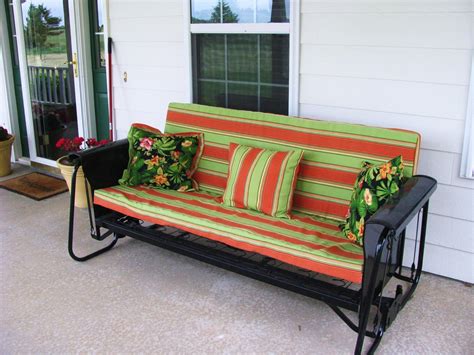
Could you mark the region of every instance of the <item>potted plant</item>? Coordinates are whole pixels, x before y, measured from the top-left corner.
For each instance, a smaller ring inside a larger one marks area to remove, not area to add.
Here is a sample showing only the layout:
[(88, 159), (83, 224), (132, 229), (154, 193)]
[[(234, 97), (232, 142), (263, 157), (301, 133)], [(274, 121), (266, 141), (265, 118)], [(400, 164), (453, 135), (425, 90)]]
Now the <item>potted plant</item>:
[(11, 174), (11, 148), (14, 141), (14, 135), (9, 134), (6, 128), (0, 126), (0, 177), (2, 177)]
[[(77, 152), (82, 150), (100, 146), (109, 142), (107, 139), (98, 141), (94, 138), (90, 138), (86, 140), (82, 137), (66, 138), (62, 137), (56, 143), (56, 148), (68, 153)], [(86, 183), (82, 167), (79, 167), (76, 178), (75, 206), (79, 208), (87, 208), (87, 198), (85, 186)], [(70, 191), (71, 191), (72, 177), (74, 169), (74, 162), (69, 159), (69, 155), (65, 155), (57, 160), (57, 165), (61, 172), (61, 173), (65, 180)], [(90, 186), (88, 186), (89, 196), (92, 200), (91, 190)]]

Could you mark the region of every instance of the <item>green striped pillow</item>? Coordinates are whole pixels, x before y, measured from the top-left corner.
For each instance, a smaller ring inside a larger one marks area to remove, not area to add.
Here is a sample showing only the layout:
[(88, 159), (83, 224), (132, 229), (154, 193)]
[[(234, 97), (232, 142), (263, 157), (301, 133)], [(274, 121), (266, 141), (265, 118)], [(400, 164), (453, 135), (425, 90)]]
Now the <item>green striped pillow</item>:
[(292, 207), (293, 195), (298, 173), (300, 161), (303, 155), (303, 151), (298, 149), (287, 151), (275, 151), (229, 143), (229, 168), (226, 188), (222, 198), (223, 204), (239, 208), (244, 208), (259, 211), (272, 216), (283, 218), (290, 218), (289, 213)]

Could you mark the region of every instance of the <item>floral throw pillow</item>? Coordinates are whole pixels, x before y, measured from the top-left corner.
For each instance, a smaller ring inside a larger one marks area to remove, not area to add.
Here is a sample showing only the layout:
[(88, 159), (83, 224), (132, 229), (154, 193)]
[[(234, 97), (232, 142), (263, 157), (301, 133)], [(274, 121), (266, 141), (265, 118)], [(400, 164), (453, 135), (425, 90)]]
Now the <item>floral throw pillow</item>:
[(404, 183), (403, 170), (403, 163), (402, 156), (399, 156), (379, 166), (375, 166), (366, 162), (364, 167), (358, 175), (354, 187), (347, 216), (346, 222), (340, 226), (342, 230), (348, 239), (360, 245), (363, 245), (363, 239), (365, 224), (368, 218), (376, 212), (389, 198), (398, 193), (400, 186)]
[(187, 133), (165, 134), (161, 133), (158, 129), (142, 124), (133, 124), (128, 134), (129, 148), (129, 162), (128, 166), (119, 182), (121, 185), (134, 186), (143, 184), (158, 188), (171, 189), (183, 192), (198, 189), (197, 183), (191, 178), (196, 169), (202, 152), (203, 142), (203, 134), (191, 132)]

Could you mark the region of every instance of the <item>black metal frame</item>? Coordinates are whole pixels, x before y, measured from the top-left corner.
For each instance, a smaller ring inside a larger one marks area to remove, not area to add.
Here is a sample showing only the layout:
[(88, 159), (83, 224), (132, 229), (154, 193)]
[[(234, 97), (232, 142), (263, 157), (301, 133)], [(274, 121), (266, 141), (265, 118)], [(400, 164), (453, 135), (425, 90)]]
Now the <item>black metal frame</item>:
[[(396, 200), (386, 203), (367, 222), (364, 237), (364, 260), (363, 279), (359, 289), (350, 288), (343, 280), (342, 284), (316, 278), (313, 273), (287, 269), (288, 265), (254, 253), (249, 253), (179, 230), (157, 225), (145, 225), (136, 219), (93, 204), (88, 198), (88, 208), (91, 227), (91, 235), (94, 239), (101, 240), (113, 235), (113, 241), (102, 249), (80, 258), (73, 251), (75, 182), (78, 169), (81, 165), (93, 191), (94, 190), (116, 185), (119, 178), (128, 161), (128, 141), (122, 140), (107, 145), (73, 155), (76, 163), (72, 181), (68, 246), (69, 255), (76, 261), (85, 261), (111, 249), (121, 237), (128, 236), (238, 273), (325, 302), (353, 330), (358, 333), (355, 354), (362, 354), (365, 337), (374, 338), (367, 353), (374, 353), (387, 329), (413, 294), (418, 284), (422, 270), (428, 211), (429, 198), (436, 189), (436, 180), (426, 176), (414, 176), (404, 184)], [(402, 274), (403, 251), (405, 242), (407, 225), (418, 215), (418, 223), (415, 243), (419, 249), (415, 253), (409, 276)], [(389, 297), (382, 295), (389, 280), (395, 278), (408, 284), (406, 291), (400, 283), (395, 286), (395, 297)], [(341, 308), (358, 313), (357, 324), (344, 313)]]

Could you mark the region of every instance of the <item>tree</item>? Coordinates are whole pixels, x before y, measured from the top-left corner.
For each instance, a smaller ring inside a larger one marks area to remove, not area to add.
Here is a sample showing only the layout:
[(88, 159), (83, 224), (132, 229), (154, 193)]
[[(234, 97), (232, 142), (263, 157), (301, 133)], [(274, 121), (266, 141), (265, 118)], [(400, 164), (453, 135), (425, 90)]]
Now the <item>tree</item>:
[[(222, 1), (222, 11), (223, 23), (238, 23), (239, 19), (238, 15), (233, 12), (230, 7), (226, 1)], [(210, 22), (215, 23), (220, 23), (221, 21), (221, 4), (218, 3), (214, 8), (213, 12), (211, 16)]]
[(27, 14), (25, 30), (27, 41), (30, 49), (37, 49), (42, 57), (43, 51), (51, 44), (47, 44), (48, 36), (56, 36), (62, 33), (60, 26), (62, 19), (51, 15), (51, 11), (42, 4), (36, 5), (30, 4)]

